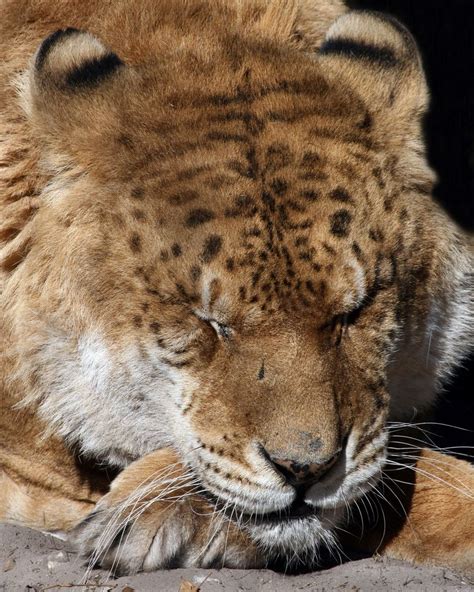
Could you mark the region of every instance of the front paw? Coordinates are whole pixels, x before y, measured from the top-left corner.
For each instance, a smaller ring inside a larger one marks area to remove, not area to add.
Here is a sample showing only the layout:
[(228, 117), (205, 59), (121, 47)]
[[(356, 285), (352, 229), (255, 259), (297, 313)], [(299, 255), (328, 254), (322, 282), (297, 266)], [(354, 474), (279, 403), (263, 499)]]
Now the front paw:
[(89, 567), (105, 567), (118, 575), (175, 567), (254, 567), (262, 565), (262, 561), (253, 543), (239, 528), (211, 504), (198, 494), (195, 482), (187, 476), (183, 468), (169, 452), (157, 451), (133, 463), (118, 476), (112, 484), (110, 492), (99, 501), (93, 512), (82, 521), (71, 533), (71, 538), (82, 554), (89, 558)]
[(173, 505), (164, 503), (160, 508), (159, 502), (152, 503), (144, 509), (150, 502), (146, 500), (137, 504), (113, 504), (106, 495), (99, 503), (94, 511), (73, 531), (72, 536), (81, 554), (89, 558), (89, 566), (107, 568), (117, 575), (186, 565), (188, 561), (188, 553), (197, 527), (189, 502), (176, 501)]

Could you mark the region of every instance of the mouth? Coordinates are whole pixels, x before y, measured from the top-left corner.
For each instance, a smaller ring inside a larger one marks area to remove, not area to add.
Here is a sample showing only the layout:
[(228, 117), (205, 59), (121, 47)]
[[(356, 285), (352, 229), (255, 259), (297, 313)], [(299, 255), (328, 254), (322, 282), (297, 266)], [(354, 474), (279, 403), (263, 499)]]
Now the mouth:
[(318, 515), (318, 509), (306, 503), (305, 501), (297, 499), (289, 506), (278, 511), (268, 513), (256, 514), (244, 516), (244, 521), (246, 517), (251, 525), (277, 524), (300, 520)]
[(226, 515), (230, 520), (237, 521), (241, 524), (251, 526), (287, 523), (293, 521), (305, 519), (313, 516), (317, 516), (319, 512), (318, 508), (307, 503), (304, 499), (304, 494), (297, 491), (297, 494), (293, 502), (289, 505), (276, 511), (268, 512), (259, 512), (239, 511), (238, 506), (234, 505), (230, 507), (225, 504), (210, 492), (205, 492), (204, 496)]

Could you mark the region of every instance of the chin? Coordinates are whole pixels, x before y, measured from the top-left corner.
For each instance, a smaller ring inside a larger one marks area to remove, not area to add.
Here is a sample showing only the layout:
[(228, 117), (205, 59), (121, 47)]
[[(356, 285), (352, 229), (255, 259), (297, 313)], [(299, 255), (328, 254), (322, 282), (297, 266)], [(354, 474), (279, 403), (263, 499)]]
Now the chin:
[(341, 507), (330, 510), (318, 510), (314, 509), (306, 515), (295, 516), (291, 514), (279, 519), (274, 518), (259, 519), (249, 522), (244, 526), (253, 540), (263, 552), (269, 563), (276, 563), (282, 566), (285, 571), (303, 567), (307, 569), (318, 566), (328, 554), (337, 556), (339, 547), (336, 534), (337, 526), (344, 522), (345, 512)]

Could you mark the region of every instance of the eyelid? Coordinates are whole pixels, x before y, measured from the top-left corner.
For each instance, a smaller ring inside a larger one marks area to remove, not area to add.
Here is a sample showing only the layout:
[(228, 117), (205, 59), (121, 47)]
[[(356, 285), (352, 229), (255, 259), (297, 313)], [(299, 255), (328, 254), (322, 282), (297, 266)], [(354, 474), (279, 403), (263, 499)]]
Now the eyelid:
[(219, 336), (225, 338), (223, 339), (227, 339), (231, 337), (232, 333), (232, 329), (226, 325), (214, 319), (208, 319), (209, 324), (210, 324)]
[(331, 320), (327, 325), (334, 326), (338, 324), (345, 326), (351, 325), (355, 323), (358, 317), (363, 311), (368, 302), (364, 298), (357, 306), (351, 310), (344, 312), (339, 313), (334, 315)]
[(355, 323), (364, 309), (366, 303), (361, 302), (357, 307), (350, 311), (342, 314), (340, 316), (344, 325), (346, 326), (355, 324)]
[(227, 339), (232, 336), (233, 330), (227, 325), (219, 321), (214, 318), (208, 316), (201, 311), (195, 309), (194, 313), (200, 320), (206, 323), (212, 327), (218, 336)]
[(336, 317), (342, 319), (344, 326), (355, 324), (361, 314), (370, 302), (371, 298), (366, 295), (359, 303), (356, 307), (349, 311), (345, 313), (341, 314)]

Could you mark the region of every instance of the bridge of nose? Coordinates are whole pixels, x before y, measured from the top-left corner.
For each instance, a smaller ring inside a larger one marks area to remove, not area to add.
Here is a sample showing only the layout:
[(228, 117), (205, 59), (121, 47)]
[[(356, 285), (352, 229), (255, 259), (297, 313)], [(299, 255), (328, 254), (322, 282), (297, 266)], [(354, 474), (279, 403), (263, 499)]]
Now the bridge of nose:
[(340, 434), (345, 430), (333, 384), (333, 378), (325, 359), (319, 351), (313, 332), (307, 335), (300, 327), (295, 327), (289, 322), (284, 325), (277, 325), (235, 343), (232, 350), (222, 350), (223, 371), (219, 375), (226, 378), (215, 384), (210, 376), (210, 384), (215, 385), (209, 391), (209, 398), (215, 399), (215, 392), (219, 393), (220, 406), (209, 404), (206, 408), (206, 420), (209, 425), (209, 415), (215, 413), (215, 420), (222, 422), (223, 413), (230, 429), (243, 431), (251, 442), (262, 446), (276, 458), (285, 460), (290, 459), (301, 465), (316, 463), (331, 457), (340, 446)]
[(262, 428), (260, 442), (271, 459), (277, 461), (289, 470), (294, 470), (294, 472), (311, 471), (317, 472), (320, 466), (324, 465), (338, 453), (341, 449), (344, 429), (336, 410), (330, 410), (326, 409), (324, 414), (311, 413), (311, 410), (301, 409), (299, 417), (283, 418), (274, 418)]

